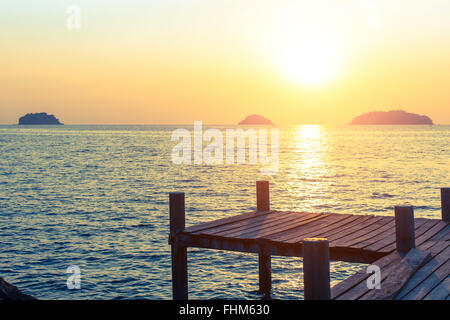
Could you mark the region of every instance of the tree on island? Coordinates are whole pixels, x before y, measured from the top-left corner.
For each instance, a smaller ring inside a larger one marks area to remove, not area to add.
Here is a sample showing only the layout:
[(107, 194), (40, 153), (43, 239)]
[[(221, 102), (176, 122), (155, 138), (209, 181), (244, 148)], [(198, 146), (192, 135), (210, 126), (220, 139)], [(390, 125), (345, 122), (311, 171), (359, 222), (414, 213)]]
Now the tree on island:
[(20, 117), (18, 123), (20, 125), (62, 125), (62, 124), (54, 115), (50, 115), (44, 112), (40, 112), (42, 113), (29, 113), (24, 116)]

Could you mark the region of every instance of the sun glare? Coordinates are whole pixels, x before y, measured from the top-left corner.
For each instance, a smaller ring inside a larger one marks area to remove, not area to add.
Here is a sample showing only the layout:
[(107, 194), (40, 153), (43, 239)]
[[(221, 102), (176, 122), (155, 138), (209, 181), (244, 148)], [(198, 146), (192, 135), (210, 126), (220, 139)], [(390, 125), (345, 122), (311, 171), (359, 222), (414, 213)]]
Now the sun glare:
[(339, 59), (338, 50), (331, 40), (316, 35), (300, 38), (293, 38), (280, 45), (277, 60), (278, 67), (284, 76), (291, 80), (307, 86), (314, 86), (323, 84), (333, 79), (338, 74)]

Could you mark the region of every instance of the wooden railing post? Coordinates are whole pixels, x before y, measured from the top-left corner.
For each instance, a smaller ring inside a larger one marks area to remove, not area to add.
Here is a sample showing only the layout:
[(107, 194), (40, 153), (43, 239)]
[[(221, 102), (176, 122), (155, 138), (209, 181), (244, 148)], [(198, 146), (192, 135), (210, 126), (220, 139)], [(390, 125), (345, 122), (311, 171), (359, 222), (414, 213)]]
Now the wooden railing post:
[(414, 215), (414, 210), (412, 206), (396, 206), (394, 210), (395, 210), (395, 218), (396, 240), (396, 247), (398, 252), (403, 253), (407, 253), (410, 249), (415, 248), (415, 238)]
[(303, 249), (303, 266), (304, 288), (304, 294), (305, 300), (330, 300), (331, 295), (330, 286), (330, 275), (329, 252), (329, 241), (325, 238), (306, 238), (302, 241)]
[(187, 260), (187, 248), (179, 244), (177, 235), (185, 229), (185, 194), (181, 192), (174, 192), (169, 194), (170, 210), (170, 236), (172, 264), (172, 284), (173, 300), (184, 300), (188, 299), (188, 283)]
[(270, 198), (269, 185), (269, 181), (257, 181), (256, 183), (257, 203), (257, 211), (260, 212), (265, 211), (269, 211), (270, 209)]
[(442, 216), (442, 220), (446, 222), (450, 222), (450, 188), (441, 188), (441, 204)]
[(265, 253), (263, 248), (261, 248), (259, 254), (259, 293), (264, 295), (265, 297), (270, 296), (271, 284), (271, 257), (270, 255)]
[[(266, 296), (270, 295), (271, 285), (271, 256), (264, 251), (264, 246), (262, 245), (260, 246), (258, 263), (259, 263), (259, 292)], [(265, 212), (270, 210), (270, 200), (269, 181), (257, 181), (256, 184), (257, 206), (257, 212)]]

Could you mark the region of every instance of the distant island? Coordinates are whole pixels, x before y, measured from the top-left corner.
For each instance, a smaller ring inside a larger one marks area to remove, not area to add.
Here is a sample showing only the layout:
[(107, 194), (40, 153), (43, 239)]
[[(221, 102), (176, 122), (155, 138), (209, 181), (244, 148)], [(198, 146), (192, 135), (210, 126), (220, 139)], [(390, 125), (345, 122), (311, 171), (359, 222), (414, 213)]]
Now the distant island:
[(268, 119), (260, 115), (253, 114), (248, 116), (242, 121), (237, 124), (239, 125), (274, 125), (274, 123)]
[(350, 125), (433, 125), (433, 122), (428, 116), (411, 113), (406, 112), (402, 110), (392, 110), (387, 112), (377, 111), (369, 112), (356, 117), (351, 121)]
[(62, 125), (62, 124), (54, 115), (50, 115), (44, 112), (40, 112), (42, 113), (29, 113), (21, 117), (18, 122), (19, 125)]

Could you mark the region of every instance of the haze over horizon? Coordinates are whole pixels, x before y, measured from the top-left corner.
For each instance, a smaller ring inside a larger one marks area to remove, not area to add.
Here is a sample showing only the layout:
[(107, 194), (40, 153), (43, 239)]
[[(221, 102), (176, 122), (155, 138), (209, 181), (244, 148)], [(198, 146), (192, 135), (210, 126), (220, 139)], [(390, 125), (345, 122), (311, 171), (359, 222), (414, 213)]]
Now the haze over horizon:
[(206, 124), (235, 124), (250, 114), (259, 114), (280, 125), (301, 123), (335, 125), (347, 124), (356, 116), (371, 111), (402, 110), (428, 116), (437, 124), (450, 124), (450, 2), (444, 0), (352, 1), (341, 4), (331, 1), (270, 1), (266, 0), (230, 1), (176, 0), (154, 1), (131, 0), (126, 3), (119, 1), (80, 0), (75, 3), (81, 7), (81, 30), (69, 30), (66, 25), (68, 6), (73, 5), (72, 1), (43, 1), (5, 0), (0, 5), (0, 16), (3, 26), (0, 30), (1, 51), (0, 124), (14, 124), (23, 114), (43, 111), (54, 115), (66, 124), (190, 124), (199, 119)]
[[(61, 123), (67, 125), (138, 125), (142, 126), (149, 125), (159, 125), (163, 126), (165, 125), (169, 126), (176, 125), (185, 125), (189, 126), (194, 124), (193, 123), (185, 122), (180, 122), (176, 123)], [(309, 123), (305, 122), (293, 123), (284, 123), (282, 124), (274, 123), (275, 126), (295, 126), (308, 125), (306, 126), (313, 125), (313, 126), (320, 125), (337, 126), (352, 125), (351, 121), (346, 123), (336, 124), (338, 123), (331, 124), (315, 123), (311, 122)], [(239, 125), (238, 122), (231, 123), (209, 122), (201, 122), (205, 126), (212, 126), (216, 125), (219, 126), (230, 126)], [(0, 125), (16, 125), (17, 121), (13, 123), (0, 123)], [(450, 125), (445, 123), (435, 123), (434, 121), (433, 125)], [(193, 121), (201, 121), (203, 120), (198, 120), (194, 119)], [(244, 116), (239, 122), (245, 118)], [(64, 122), (60, 119), (57, 119), (62, 122)], [(371, 113), (370, 111), (366, 113)]]

